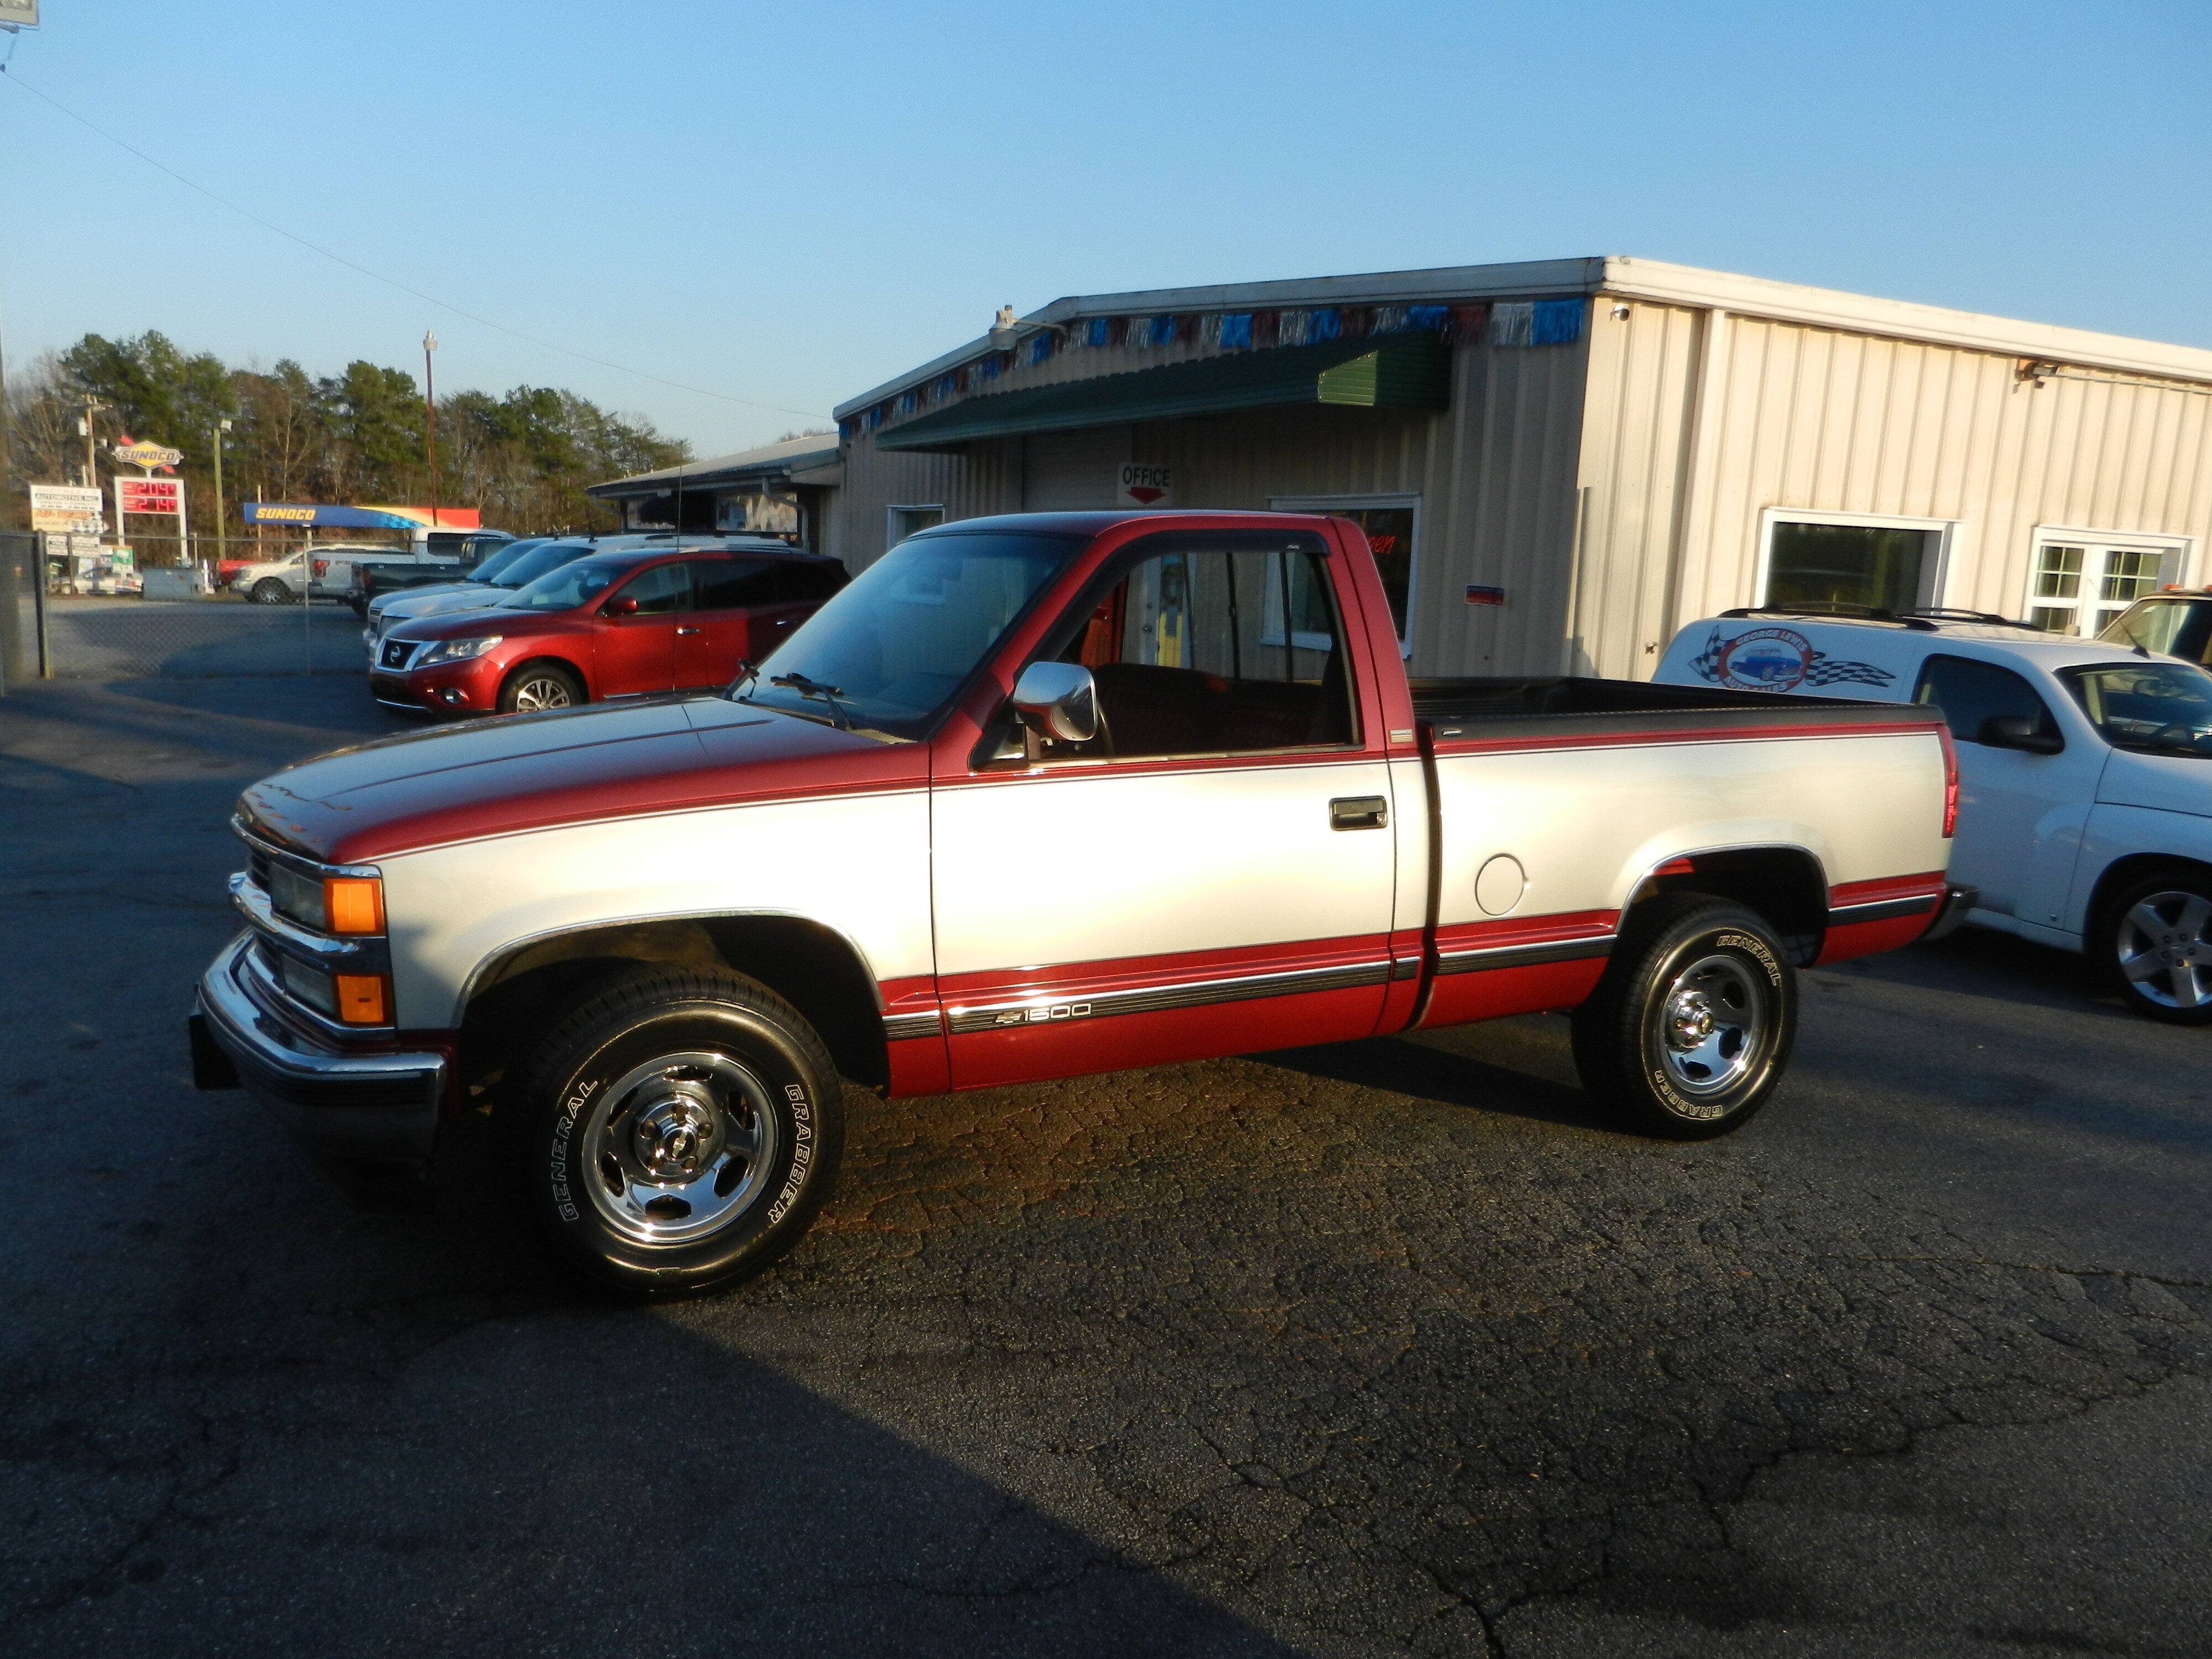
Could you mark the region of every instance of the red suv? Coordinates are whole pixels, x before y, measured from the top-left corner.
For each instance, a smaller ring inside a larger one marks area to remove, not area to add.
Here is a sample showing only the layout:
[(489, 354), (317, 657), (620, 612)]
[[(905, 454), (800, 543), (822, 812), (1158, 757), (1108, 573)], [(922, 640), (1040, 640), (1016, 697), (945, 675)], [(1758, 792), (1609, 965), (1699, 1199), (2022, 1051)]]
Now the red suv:
[(411, 710), (463, 713), (536, 711), (607, 699), (728, 684), (744, 661), (759, 662), (848, 580), (838, 562), (767, 544), (738, 550), (657, 548), (601, 553), (559, 567), (492, 607), (405, 622), (379, 642), (370, 686), (378, 701)]

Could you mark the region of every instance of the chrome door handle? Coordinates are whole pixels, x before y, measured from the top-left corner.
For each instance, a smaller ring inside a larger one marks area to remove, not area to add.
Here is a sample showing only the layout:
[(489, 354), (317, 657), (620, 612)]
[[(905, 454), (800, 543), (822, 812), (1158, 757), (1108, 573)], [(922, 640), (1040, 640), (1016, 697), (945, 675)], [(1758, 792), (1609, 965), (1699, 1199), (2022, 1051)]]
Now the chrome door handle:
[(1329, 804), (1330, 825), (1334, 831), (1383, 828), (1388, 824), (1388, 809), (1386, 799), (1378, 795), (1333, 799)]
[(678, 627), (676, 631), (678, 636), (698, 635), (702, 630), (699, 627)]

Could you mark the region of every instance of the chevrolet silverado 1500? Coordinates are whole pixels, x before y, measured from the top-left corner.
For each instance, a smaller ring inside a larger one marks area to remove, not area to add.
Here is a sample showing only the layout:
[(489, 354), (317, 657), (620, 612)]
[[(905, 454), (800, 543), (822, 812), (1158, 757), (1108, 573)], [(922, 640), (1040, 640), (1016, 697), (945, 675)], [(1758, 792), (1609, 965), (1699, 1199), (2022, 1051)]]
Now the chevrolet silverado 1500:
[(191, 1036), (203, 1086), (246, 1086), (343, 1169), (433, 1170), (459, 1122), (481, 1117), (556, 1249), (598, 1278), (646, 1293), (693, 1290), (755, 1272), (800, 1236), (830, 1185), (842, 1143), (841, 1076), (895, 1098), (1567, 1010), (1584, 1081), (1648, 1133), (1698, 1138), (1741, 1124), (1775, 1088), (1792, 1042), (1797, 969), (1901, 945), (1947, 922), (1963, 899), (1946, 882), (1954, 793), (1947, 732), (1933, 708), (1591, 680), (1407, 680), (1390, 605), (1359, 531), (1341, 520), (1249, 513), (1041, 514), (951, 523), (900, 544), (728, 690), (383, 740), (297, 765), (247, 789), (236, 818), (249, 857), (232, 890), (247, 925), (200, 980)]

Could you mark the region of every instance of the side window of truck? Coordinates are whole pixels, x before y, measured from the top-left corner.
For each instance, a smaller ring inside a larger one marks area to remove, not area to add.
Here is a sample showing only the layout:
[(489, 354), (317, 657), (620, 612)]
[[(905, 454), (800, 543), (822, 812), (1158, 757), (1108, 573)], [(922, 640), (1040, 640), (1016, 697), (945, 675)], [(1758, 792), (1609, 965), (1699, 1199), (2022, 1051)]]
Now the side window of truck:
[(1103, 717), (1101, 738), (1080, 752), (1124, 757), (1267, 750), (1351, 743), (1355, 732), (1346, 657), (1326, 567), (1316, 552), (1296, 547), (1244, 550), (1186, 546), (1142, 558), (1121, 575), (1082, 621), (1059, 657), (1092, 670)]
[(2032, 720), (2039, 733), (2057, 732), (2057, 726), (2046, 705), (2027, 679), (2013, 671), (1981, 660), (1933, 654), (1924, 662), (1914, 701), (1942, 709), (1954, 738), (1960, 742), (1978, 743), (1984, 721), (1993, 716), (2016, 715)]

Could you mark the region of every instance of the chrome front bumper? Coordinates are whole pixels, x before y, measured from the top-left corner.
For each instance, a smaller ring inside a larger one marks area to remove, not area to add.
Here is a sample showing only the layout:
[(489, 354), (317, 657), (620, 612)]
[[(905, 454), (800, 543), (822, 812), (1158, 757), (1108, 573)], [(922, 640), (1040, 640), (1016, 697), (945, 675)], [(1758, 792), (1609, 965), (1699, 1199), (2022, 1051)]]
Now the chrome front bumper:
[(313, 1149), (333, 1156), (388, 1162), (428, 1160), (433, 1150), (447, 1090), (448, 1058), (436, 1052), (362, 1052), (332, 1042), (285, 1012), (286, 1003), (255, 955), (253, 933), (243, 933), (221, 952), (198, 983), (192, 1026), (196, 1080), (203, 1087), (224, 1087), (207, 1045), (228, 1057), (240, 1085)]

